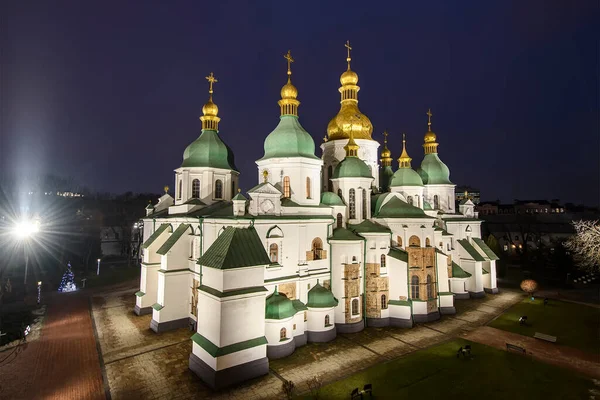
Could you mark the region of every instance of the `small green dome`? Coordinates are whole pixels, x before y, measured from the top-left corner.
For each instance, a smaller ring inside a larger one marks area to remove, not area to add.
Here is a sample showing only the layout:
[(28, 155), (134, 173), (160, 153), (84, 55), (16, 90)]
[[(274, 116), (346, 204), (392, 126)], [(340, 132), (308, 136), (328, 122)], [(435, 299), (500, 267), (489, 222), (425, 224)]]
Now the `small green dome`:
[(364, 161), (356, 157), (350, 156), (352, 157), (347, 157), (340, 163), (336, 167), (333, 174), (332, 179), (354, 177), (373, 178), (371, 171)]
[(314, 141), (308, 132), (301, 126), (297, 117), (293, 115), (282, 115), (278, 126), (268, 135), (264, 142), (264, 155), (261, 160), (282, 157), (303, 157), (307, 158), (318, 159), (315, 155), (315, 145)]
[(325, 205), (334, 206), (345, 206), (345, 205), (341, 198), (336, 194), (332, 192), (323, 192), (321, 196), (321, 203)]
[(325, 288), (319, 284), (318, 280), (317, 283), (313, 288), (309, 290), (308, 295), (308, 301), (306, 306), (310, 308), (327, 308), (334, 307), (338, 305), (338, 300), (335, 298), (330, 290)]
[(426, 154), (420, 167), (417, 171), (421, 177), (424, 184), (453, 184), (449, 179), (450, 173), (448, 168), (440, 159), (437, 153), (433, 153), (429, 154)]
[(399, 168), (394, 174), (391, 180), (390, 187), (408, 186), (423, 186), (423, 181), (418, 173), (411, 168)]
[[(375, 211), (375, 217), (406, 218), (423, 217), (427, 218), (424, 212), (419, 208), (409, 204), (403, 201), (395, 195), (391, 193), (385, 195), (378, 198)], [(394, 196), (389, 201), (384, 204), (384, 200), (389, 196)]]
[(234, 161), (234, 156), (232, 151), (220, 138), (216, 130), (203, 130), (200, 136), (185, 149), (183, 157), (183, 162), (181, 167), (206, 167), (227, 169), (237, 171)]
[(298, 312), (294, 307), (293, 302), (289, 299), (283, 294), (278, 293), (276, 287), (275, 290), (271, 295), (266, 298), (265, 313), (265, 319), (285, 319), (293, 316)]

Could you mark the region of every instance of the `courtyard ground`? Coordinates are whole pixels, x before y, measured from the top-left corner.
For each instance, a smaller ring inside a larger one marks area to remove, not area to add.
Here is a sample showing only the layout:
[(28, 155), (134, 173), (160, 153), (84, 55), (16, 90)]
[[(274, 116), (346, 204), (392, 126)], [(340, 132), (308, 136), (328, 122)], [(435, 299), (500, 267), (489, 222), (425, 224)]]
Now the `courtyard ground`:
[[(600, 356), (600, 308), (551, 299), (545, 307), (542, 298), (537, 296), (534, 300), (527, 298), (513, 306), (491, 323), (491, 327), (531, 337), (537, 332), (557, 336), (557, 346), (569, 346), (595, 355), (598, 360)], [(523, 325), (518, 324), (519, 316), (528, 316), (527, 324)]]
[[(401, 399), (418, 398), (468, 399), (484, 397), (488, 400), (499, 399), (586, 399), (596, 392), (600, 393), (600, 386), (574, 372), (539, 362), (530, 357), (511, 353), (461, 339), (455, 339), (370, 368), (322, 388), (318, 397), (325, 399), (336, 399), (349, 398), (353, 388), (363, 389), (364, 384), (371, 383), (373, 387), (373, 398), (397, 398)], [(457, 348), (471, 343), (473, 356), (457, 358)]]

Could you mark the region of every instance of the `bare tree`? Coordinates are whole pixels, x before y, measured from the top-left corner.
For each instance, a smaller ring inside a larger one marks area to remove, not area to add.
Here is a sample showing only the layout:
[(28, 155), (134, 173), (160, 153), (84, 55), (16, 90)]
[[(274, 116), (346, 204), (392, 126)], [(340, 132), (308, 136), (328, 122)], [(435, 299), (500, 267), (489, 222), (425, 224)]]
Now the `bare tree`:
[(576, 234), (565, 242), (564, 246), (574, 254), (576, 262), (581, 269), (590, 272), (600, 272), (600, 220), (582, 220), (578, 221), (572, 221)]

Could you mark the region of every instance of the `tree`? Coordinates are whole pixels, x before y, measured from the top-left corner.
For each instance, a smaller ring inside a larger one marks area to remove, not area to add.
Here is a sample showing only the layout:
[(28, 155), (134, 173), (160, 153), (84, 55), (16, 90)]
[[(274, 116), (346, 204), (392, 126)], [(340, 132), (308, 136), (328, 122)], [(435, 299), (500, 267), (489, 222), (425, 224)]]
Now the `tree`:
[(504, 277), (506, 274), (506, 267), (505, 262), (502, 256), (503, 256), (498, 241), (494, 235), (492, 234), (487, 236), (486, 243), (487, 245), (496, 255), (502, 259), (496, 260), (496, 270), (499, 277)]
[(572, 221), (576, 234), (565, 242), (565, 247), (574, 254), (576, 262), (580, 269), (590, 272), (600, 272), (600, 220), (581, 220), (579, 221)]
[(295, 385), (292, 380), (287, 380), (283, 382), (282, 387), (283, 390), (286, 397), (286, 399), (292, 399), (294, 395), (295, 389)]

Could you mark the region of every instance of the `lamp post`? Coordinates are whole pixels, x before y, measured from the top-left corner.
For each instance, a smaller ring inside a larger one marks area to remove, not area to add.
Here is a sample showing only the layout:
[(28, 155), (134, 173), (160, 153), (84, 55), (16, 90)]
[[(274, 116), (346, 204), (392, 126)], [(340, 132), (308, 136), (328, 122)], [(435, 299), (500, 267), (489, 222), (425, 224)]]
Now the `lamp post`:
[(40, 224), (38, 219), (32, 220), (26, 220), (16, 224), (14, 228), (14, 232), (19, 239), (23, 240), (24, 244), (25, 266), (24, 284), (27, 285), (27, 280), (29, 257), (27, 239), (32, 237), (39, 232), (39, 228)]
[(100, 264), (101, 260), (99, 257), (97, 260), (97, 276), (99, 276), (100, 268)]

